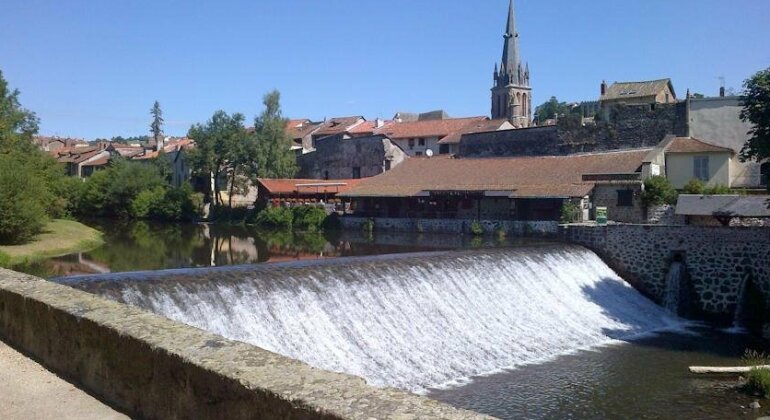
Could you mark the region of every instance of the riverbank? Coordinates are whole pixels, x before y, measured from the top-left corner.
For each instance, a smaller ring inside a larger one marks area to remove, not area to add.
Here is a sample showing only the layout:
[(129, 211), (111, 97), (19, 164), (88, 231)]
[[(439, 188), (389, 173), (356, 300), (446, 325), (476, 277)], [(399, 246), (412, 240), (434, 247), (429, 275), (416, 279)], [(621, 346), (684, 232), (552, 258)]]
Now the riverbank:
[(0, 267), (10, 267), (14, 265), (28, 263), (52, 257), (60, 256), (82, 251), (86, 251), (97, 247), (103, 243), (102, 233), (97, 230), (75, 221), (55, 219), (49, 222), (41, 233), (31, 242), (21, 245), (0, 246)]

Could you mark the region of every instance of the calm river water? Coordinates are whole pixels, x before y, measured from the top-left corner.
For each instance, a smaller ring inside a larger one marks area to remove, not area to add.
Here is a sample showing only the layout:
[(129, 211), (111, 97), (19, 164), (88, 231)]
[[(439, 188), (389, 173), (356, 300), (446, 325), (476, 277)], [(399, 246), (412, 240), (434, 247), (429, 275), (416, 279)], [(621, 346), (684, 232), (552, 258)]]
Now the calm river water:
[[(736, 391), (737, 377), (693, 376), (687, 370), (688, 365), (741, 365), (740, 357), (746, 349), (767, 350), (767, 343), (739, 334), (730, 334), (708, 326), (694, 325), (677, 332), (661, 332), (646, 337), (576, 352), (492, 375), (472, 378), (468, 383), (444, 389), (430, 389), (427, 396), (450, 404), (503, 418), (608, 418), (693, 419), (754, 418), (770, 414), (770, 400), (760, 400), (761, 410), (747, 408), (756, 399)], [(309, 234), (266, 233), (242, 227), (211, 225), (175, 225), (140, 222), (127, 223), (94, 221), (86, 223), (105, 232), (106, 243), (96, 250), (51, 259), (15, 269), (44, 277), (59, 277), (72, 275), (188, 267), (203, 267), (423, 251), (491, 247), (531, 247), (532, 241), (501, 241), (492, 238), (480, 239), (459, 235), (380, 234), (369, 236), (355, 232), (335, 235)]]

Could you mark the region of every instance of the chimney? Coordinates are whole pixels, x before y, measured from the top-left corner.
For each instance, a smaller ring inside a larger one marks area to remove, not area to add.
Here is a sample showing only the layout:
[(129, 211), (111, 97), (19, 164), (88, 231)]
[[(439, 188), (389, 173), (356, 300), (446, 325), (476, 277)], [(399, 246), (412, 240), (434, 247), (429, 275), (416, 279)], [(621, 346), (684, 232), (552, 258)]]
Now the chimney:
[(600, 89), (601, 96), (604, 96), (606, 93), (607, 89), (607, 85), (606, 81), (603, 80), (601, 84)]
[(719, 90), (719, 96), (721, 97), (725, 97), (725, 87), (723, 86), (721, 86)]
[(380, 128), (384, 125), (384, 121), (382, 119), (378, 118), (376, 118), (375, 121), (375, 128)]

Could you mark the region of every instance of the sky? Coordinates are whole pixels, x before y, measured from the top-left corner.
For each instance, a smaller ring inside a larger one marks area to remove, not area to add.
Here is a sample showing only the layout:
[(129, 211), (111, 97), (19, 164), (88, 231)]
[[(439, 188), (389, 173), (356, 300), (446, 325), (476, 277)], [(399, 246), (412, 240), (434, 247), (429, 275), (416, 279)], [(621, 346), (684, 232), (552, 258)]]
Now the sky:
[[(243, 113), (249, 123), (262, 111), (262, 95), (275, 88), (280, 91), (284, 117), (318, 119), (361, 114), (368, 119), (391, 118), (397, 111), (420, 112), (444, 108), (453, 117), (489, 115), (493, 65), (501, 58), (508, 0), (268, 0), (194, 1), (2, 0), (0, 7), (0, 69), (11, 87), (21, 90), (20, 102), (41, 118), (40, 133), (89, 139), (146, 135), (149, 131), (151, 105), (158, 99), (164, 112), (166, 135), (184, 135), (193, 123), (204, 122), (217, 110)], [(611, 82), (672, 78), (678, 96), (683, 97), (687, 89), (710, 96), (717, 95), (722, 76), (727, 87), (739, 90), (744, 80), (770, 64), (770, 0), (515, 0), (522, 61), (529, 62), (534, 105), (554, 97), (569, 102), (597, 99), (601, 80)]]

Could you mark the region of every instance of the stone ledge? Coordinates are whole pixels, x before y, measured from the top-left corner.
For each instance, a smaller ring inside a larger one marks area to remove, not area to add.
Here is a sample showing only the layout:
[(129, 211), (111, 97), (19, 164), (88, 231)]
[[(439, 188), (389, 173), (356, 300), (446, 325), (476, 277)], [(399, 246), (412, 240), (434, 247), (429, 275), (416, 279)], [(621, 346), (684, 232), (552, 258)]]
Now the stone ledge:
[(150, 418), (307, 419), (426, 419), (430, 418), (463, 419), (489, 418), (473, 412), (463, 410), (423, 397), (393, 389), (379, 389), (367, 385), (363, 379), (350, 375), (325, 371), (251, 345), (235, 341), (134, 308), (31, 276), (0, 268), (0, 334), (9, 342), (32, 355), (54, 371), (76, 382), (89, 391), (134, 416)]

